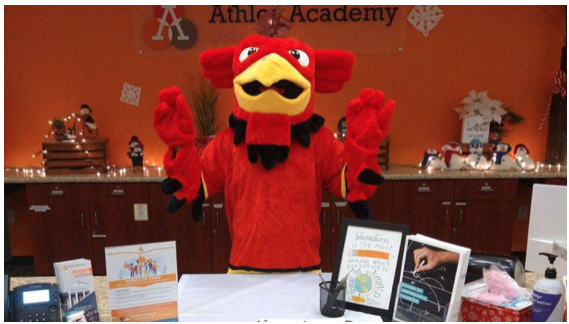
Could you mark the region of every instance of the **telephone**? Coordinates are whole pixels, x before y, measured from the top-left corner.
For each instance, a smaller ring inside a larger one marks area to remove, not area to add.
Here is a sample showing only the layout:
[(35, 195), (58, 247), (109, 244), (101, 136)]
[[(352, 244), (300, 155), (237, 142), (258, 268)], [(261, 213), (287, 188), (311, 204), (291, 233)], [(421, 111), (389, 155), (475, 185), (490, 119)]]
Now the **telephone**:
[(45, 283), (36, 283), (15, 287), (12, 292), (9, 292), (9, 276), (5, 275), (5, 289), (4, 293), (5, 303), (5, 322), (8, 315), (8, 321), (19, 322), (26, 322), (30, 321), (35, 322), (57, 322), (61, 321), (59, 293), (59, 289), (57, 284)]

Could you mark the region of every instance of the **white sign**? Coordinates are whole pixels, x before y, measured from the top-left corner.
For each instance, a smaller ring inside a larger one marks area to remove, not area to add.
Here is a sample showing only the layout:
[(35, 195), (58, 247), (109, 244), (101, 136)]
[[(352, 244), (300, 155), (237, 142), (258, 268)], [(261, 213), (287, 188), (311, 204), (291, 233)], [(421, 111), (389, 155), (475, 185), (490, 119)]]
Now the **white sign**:
[(163, 321), (178, 321), (178, 284), (176, 254), (176, 242), (157, 243), (105, 248), (106, 271), (109, 289), (109, 305), (112, 322), (133, 321), (140, 322)]
[(148, 221), (148, 209), (147, 204), (134, 204), (134, 220), (137, 221)]
[(488, 143), (489, 139), (490, 122), (485, 122), (481, 124), (477, 122), (475, 118), (469, 117), (463, 118), (462, 133), (462, 143), (469, 144), (472, 140), (477, 139), (484, 143)]
[(387, 310), (390, 305), (391, 295), (396, 271), (402, 233), (351, 226), (347, 230), (339, 276), (340, 279), (349, 273), (346, 292), (346, 300), (350, 302)]

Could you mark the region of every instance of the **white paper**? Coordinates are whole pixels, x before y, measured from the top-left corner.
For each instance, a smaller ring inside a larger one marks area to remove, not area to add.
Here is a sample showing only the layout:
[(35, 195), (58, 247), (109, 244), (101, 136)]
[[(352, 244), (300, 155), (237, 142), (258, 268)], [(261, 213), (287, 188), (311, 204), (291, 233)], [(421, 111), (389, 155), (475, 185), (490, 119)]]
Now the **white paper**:
[(141, 87), (140, 87), (126, 83), (124, 83), (120, 98), (120, 101), (138, 107), (141, 94)]
[(435, 5), (417, 5), (412, 9), (407, 18), (410, 23), (426, 37), (433, 28), (437, 25), (439, 21), (445, 14)]
[(347, 229), (338, 281), (348, 275), (346, 294), (346, 302), (353, 303), (385, 310), (389, 310), (391, 300), (393, 284), (396, 279), (395, 276), (400, 248), (402, 233), (381, 229), (359, 227), (350, 225)]
[(167, 321), (178, 320), (178, 296), (176, 250), (175, 242), (146, 244), (117, 247), (107, 247), (105, 251), (107, 275), (109, 287), (109, 305), (112, 321), (136, 321), (140, 322), (157, 321)]

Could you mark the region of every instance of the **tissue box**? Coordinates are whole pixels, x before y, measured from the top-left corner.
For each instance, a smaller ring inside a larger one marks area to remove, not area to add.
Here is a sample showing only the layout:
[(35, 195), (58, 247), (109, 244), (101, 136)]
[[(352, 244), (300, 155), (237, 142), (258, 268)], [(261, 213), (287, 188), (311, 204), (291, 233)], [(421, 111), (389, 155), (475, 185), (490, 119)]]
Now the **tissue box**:
[(531, 321), (531, 312), (532, 308), (531, 306), (518, 310), (511, 309), (479, 302), (470, 298), (462, 297), (462, 302), (460, 312), (460, 317), (459, 321), (466, 322), (527, 322)]

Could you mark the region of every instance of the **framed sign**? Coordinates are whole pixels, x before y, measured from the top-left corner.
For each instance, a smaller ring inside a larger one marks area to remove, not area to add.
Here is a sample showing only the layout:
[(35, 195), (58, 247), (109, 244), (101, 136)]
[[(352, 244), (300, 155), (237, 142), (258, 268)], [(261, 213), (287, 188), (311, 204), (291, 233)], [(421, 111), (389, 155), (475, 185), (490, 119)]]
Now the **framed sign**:
[(394, 310), (397, 284), (400, 274), (405, 240), (410, 231), (410, 226), (384, 223), (373, 221), (350, 219), (344, 219), (339, 239), (332, 280), (337, 282), (348, 275), (346, 294), (346, 308), (352, 310), (368, 313), (391, 319)]

